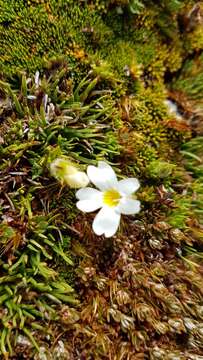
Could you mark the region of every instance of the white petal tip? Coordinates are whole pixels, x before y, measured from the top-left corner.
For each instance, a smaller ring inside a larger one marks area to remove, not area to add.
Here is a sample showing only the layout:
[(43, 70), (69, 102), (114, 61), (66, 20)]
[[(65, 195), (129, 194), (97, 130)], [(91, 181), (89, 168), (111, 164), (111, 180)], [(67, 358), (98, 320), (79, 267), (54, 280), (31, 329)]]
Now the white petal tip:
[(104, 207), (99, 212), (96, 216), (93, 222), (93, 230), (95, 234), (99, 236), (103, 235), (108, 238), (108, 237), (112, 237), (116, 233), (119, 226), (120, 220), (120, 214), (118, 214), (114, 211), (111, 209)]
[(116, 213), (117, 212), (124, 215), (133, 215), (139, 213), (141, 209), (141, 205), (140, 201), (130, 198), (123, 198), (120, 202), (116, 209)]

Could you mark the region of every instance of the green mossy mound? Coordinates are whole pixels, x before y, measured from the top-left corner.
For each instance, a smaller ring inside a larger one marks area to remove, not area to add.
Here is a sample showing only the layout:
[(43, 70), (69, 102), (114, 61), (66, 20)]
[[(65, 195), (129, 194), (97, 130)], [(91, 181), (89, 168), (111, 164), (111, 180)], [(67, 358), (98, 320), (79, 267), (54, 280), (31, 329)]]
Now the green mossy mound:
[[(107, 359), (124, 360), (131, 359), (202, 359), (203, 312), (202, 305), (203, 204), (202, 71), (202, 5), (191, 1), (91, 1), (19, 0), (1, 2), (0, 31), (1, 36), (0, 83), (0, 238), (0, 309), (1, 357), (7, 359)], [(109, 161), (119, 176), (135, 176), (140, 179), (141, 187), (137, 195), (143, 206), (139, 215), (123, 217), (118, 233), (111, 240), (95, 236), (90, 226), (95, 214), (80, 214), (75, 205), (75, 191), (61, 185), (50, 175), (50, 163), (59, 156), (66, 156), (80, 165), (83, 171), (90, 164), (96, 165), (98, 160)]]

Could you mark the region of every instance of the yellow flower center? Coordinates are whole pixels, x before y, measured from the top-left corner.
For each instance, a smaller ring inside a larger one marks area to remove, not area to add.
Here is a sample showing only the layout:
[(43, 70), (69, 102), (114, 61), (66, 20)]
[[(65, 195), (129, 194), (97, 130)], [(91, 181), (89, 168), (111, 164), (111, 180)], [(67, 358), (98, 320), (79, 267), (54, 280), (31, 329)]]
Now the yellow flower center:
[(110, 190), (106, 190), (103, 194), (103, 201), (105, 205), (112, 207), (117, 206), (121, 197), (119, 192), (117, 190), (113, 189), (108, 189)]

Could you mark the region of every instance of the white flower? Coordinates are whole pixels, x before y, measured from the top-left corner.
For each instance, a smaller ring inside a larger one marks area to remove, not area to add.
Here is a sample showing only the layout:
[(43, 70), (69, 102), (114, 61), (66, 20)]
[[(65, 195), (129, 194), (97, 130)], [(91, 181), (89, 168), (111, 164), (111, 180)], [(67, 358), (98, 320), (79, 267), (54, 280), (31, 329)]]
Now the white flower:
[(166, 106), (170, 115), (174, 116), (178, 119), (180, 120), (183, 119), (181, 115), (178, 110), (177, 104), (174, 102), (168, 99), (167, 98), (164, 102), (164, 103)]
[(67, 184), (69, 187), (74, 188), (80, 188), (85, 187), (89, 184), (89, 179), (85, 172), (79, 171), (77, 167), (71, 162), (68, 159), (64, 158), (56, 158), (50, 165), (50, 169), (52, 176), (53, 176), (59, 180), (63, 184)]
[(76, 196), (79, 200), (76, 205), (82, 212), (91, 212), (100, 209), (93, 222), (93, 231), (98, 235), (104, 234), (106, 238), (113, 236), (117, 230), (120, 222), (121, 214), (129, 215), (138, 213), (140, 210), (140, 202), (133, 197), (133, 193), (140, 187), (139, 181), (135, 178), (128, 178), (118, 181), (115, 173), (111, 166), (100, 160), (97, 167), (93, 166), (88, 166), (87, 173), (90, 180), (99, 190), (88, 187), (81, 189), (76, 192)]

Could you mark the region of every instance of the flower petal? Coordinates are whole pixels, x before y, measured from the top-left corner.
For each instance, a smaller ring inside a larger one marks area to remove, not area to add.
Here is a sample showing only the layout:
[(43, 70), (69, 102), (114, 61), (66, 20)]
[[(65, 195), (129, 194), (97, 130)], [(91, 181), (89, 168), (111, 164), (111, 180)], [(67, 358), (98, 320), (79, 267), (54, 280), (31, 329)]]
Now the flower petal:
[(76, 195), (77, 199), (82, 200), (93, 200), (99, 198), (103, 199), (102, 198), (102, 192), (96, 189), (88, 187), (80, 189), (76, 192)]
[(106, 238), (113, 236), (116, 232), (119, 226), (120, 220), (120, 214), (117, 213), (111, 209), (107, 207), (103, 207), (96, 216), (93, 222), (93, 231), (94, 231), (96, 235), (100, 235), (104, 234)]
[(86, 187), (88, 188), (83, 188), (79, 190), (76, 192), (76, 196), (79, 200), (76, 204), (77, 208), (84, 212), (91, 212), (96, 210), (102, 207), (103, 203), (103, 196), (102, 192), (101, 192), (96, 189), (92, 189), (94, 188)]
[(115, 187), (118, 183), (116, 175), (114, 171), (111, 167), (111, 166), (104, 162), (99, 160), (98, 167), (92, 166), (93, 165), (88, 166), (87, 170), (87, 174), (91, 182), (97, 187), (101, 190), (104, 190)]
[(130, 215), (138, 213), (140, 210), (140, 201), (129, 198), (122, 198), (119, 203), (120, 204), (116, 207), (115, 211), (121, 214), (128, 215)]
[(81, 200), (77, 202), (76, 205), (78, 209), (84, 212), (92, 212), (98, 209), (102, 206), (102, 202), (100, 202), (96, 200)]
[(103, 161), (98, 161), (98, 168), (103, 169), (108, 169), (114, 173), (114, 175), (115, 175), (114, 171), (111, 166), (107, 163)]
[(118, 187), (117, 188), (120, 193), (124, 195), (130, 195), (136, 191), (137, 191), (140, 186), (138, 179), (134, 178), (127, 178), (122, 180), (121, 179), (118, 183)]

